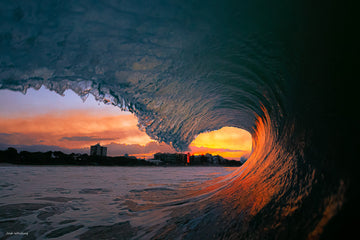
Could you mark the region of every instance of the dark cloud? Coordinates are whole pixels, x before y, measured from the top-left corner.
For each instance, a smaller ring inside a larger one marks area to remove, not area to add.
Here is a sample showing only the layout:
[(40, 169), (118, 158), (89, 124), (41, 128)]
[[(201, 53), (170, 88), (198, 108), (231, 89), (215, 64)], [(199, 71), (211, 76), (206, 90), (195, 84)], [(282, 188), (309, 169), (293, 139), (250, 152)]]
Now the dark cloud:
[(167, 152), (172, 153), (176, 152), (172, 147), (164, 143), (150, 142), (144, 146), (137, 144), (132, 144), (128, 145), (126, 144), (122, 144), (112, 143), (108, 145), (105, 146), (108, 147), (108, 154), (114, 156), (128, 154), (130, 155), (135, 154), (146, 154), (160, 152)]
[(0, 138), (7, 137), (11, 136), (13, 134), (4, 133), (0, 133)]
[(27, 134), (19, 133), (10, 133), (12, 134), (4, 133), (0, 133), (0, 143), (4, 143), (16, 145), (21, 143), (24, 142), (28, 143), (30, 145), (38, 144), (39, 142), (38, 138), (36, 136), (32, 136)]
[(71, 137), (62, 137), (62, 138), (58, 140), (61, 141), (87, 141), (92, 142), (97, 141), (114, 140), (117, 138), (105, 138), (90, 136), (73, 136)]
[(45, 145), (15, 145), (0, 143), (0, 150), (5, 150), (10, 147), (12, 147), (18, 150), (18, 152), (22, 151), (35, 152), (39, 152), (56, 151), (60, 151), (68, 154), (73, 153), (88, 153), (89, 155), (89, 150), (88, 148), (76, 149), (72, 149), (62, 148), (57, 146)]

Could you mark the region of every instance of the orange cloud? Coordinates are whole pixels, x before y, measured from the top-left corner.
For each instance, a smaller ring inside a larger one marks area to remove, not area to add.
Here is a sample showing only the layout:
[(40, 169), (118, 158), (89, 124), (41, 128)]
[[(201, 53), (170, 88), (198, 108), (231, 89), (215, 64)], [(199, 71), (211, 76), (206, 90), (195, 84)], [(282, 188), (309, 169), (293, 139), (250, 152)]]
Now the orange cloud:
[(17, 116), (16, 118), (0, 118), (0, 126), (1, 132), (6, 139), (8, 144), (29, 145), (37, 144), (48, 145), (54, 145), (65, 148), (73, 149), (87, 147), (92, 144), (99, 142), (104, 145), (112, 143), (125, 144), (134, 144), (145, 145), (152, 141), (146, 134), (138, 129), (137, 124), (137, 118), (133, 115), (101, 115), (85, 111), (61, 111), (63, 112), (26, 117)]

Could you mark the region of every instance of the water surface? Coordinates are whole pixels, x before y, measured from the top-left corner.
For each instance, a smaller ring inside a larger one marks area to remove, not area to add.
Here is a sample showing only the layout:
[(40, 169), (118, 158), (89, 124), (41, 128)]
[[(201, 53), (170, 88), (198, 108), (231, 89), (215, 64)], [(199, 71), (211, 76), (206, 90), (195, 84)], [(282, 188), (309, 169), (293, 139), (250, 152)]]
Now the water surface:
[(65, 237), (68, 239), (72, 238), (95, 239), (107, 238), (111, 235), (130, 238), (140, 234), (143, 229), (159, 224), (164, 224), (164, 220), (169, 217), (167, 209), (179, 204), (186, 204), (182, 201), (192, 194), (196, 193), (209, 186), (209, 181), (232, 172), (237, 168), (211, 167), (95, 167), (7, 166), (1, 166), (0, 171), (0, 238), (10, 232), (20, 232), (28, 234), (26, 237), (37, 239)]

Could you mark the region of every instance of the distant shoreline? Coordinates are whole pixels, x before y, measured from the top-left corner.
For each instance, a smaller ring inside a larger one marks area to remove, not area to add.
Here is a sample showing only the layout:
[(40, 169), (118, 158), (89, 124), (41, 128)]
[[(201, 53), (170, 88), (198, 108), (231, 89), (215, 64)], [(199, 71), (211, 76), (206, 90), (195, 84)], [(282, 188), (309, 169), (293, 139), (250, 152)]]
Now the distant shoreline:
[(114, 165), (116, 166), (110, 165), (61, 165), (51, 165), (42, 164), (44, 165), (26, 164), (19, 164), (5, 163), (1, 163), (0, 161), (0, 168), (3, 167), (16, 167), (14, 166), (23, 167), (123, 167), (127, 168), (127, 167), (131, 168), (136, 167), (148, 167), (153, 168), (151, 167), (158, 168), (166, 168), (189, 167), (193, 168), (204, 167), (228, 167), (232, 168), (235, 167), (239, 167), (239, 166), (219, 165), (147, 165), (149, 166), (142, 165), (132, 166), (128, 166)]
[[(15, 148), (9, 148), (6, 150), (0, 151), (0, 166), (10, 166), (7, 164), (26, 166), (127, 166), (131, 167), (144, 166), (178, 167), (185, 166), (189, 167), (196, 166), (222, 166), (237, 167), (243, 165), (239, 161), (223, 159), (219, 162), (210, 162), (209, 159), (204, 156), (197, 158), (197, 161), (187, 161), (185, 154), (166, 154), (158, 153), (166, 158), (163, 161), (138, 159), (132, 156), (119, 156), (115, 157), (97, 156), (90, 156), (87, 154), (66, 154), (60, 151), (36, 152), (21, 151), (19, 154)], [(177, 155), (175, 159), (173, 155)]]

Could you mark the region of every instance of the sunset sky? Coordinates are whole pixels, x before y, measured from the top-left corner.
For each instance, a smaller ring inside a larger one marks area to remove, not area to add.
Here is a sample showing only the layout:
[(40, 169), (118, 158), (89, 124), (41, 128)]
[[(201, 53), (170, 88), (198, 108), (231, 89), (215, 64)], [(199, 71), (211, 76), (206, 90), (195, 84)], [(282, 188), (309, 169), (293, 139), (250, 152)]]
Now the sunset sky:
[[(155, 152), (176, 152), (172, 147), (164, 143), (155, 142), (146, 133), (139, 130), (137, 126), (137, 118), (131, 113), (122, 111), (114, 106), (96, 102), (93, 96), (89, 96), (85, 102), (71, 90), (67, 90), (64, 97), (42, 87), (40, 90), (29, 89), (26, 95), (8, 90), (0, 90), (0, 145), (0, 149), (6, 149), (13, 146), (19, 150), (36, 151), (49, 151), (60, 150), (68, 153), (73, 152), (88, 153), (90, 145), (98, 143), (108, 147), (108, 155), (113, 156), (128, 154), (133, 156), (151, 158)], [(224, 128), (217, 131), (199, 134), (190, 146), (191, 154), (201, 154), (210, 153), (214, 155), (218, 154), (226, 158), (239, 160), (241, 156), (251, 150), (251, 135), (244, 130), (233, 128)]]

